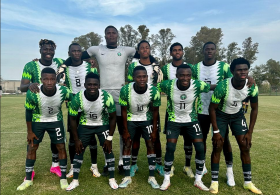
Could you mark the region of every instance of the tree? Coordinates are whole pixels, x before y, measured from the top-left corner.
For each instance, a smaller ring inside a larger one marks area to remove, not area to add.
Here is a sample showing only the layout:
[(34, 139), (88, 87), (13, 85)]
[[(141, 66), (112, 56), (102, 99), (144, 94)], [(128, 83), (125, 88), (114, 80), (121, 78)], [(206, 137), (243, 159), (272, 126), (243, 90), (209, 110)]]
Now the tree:
[(249, 37), (243, 41), (242, 46), (242, 56), (250, 62), (250, 64), (254, 64), (252, 63), (257, 59), (256, 54), (259, 53), (258, 50), (258, 43), (254, 43), (253, 44), (252, 39), (253, 38)]
[(141, 25), (138, 27), (138, 31), (140, 35), (140, 41), (143, 40), (147, 40), (148, 42), (149, 38), (149, 32), (150, 30), (145, 26), (147, 25)]
[(123, 46), (135, 47), (139, 40), (139, 35), (138, 31), (137, 31), (130, 25), (125, 25), (125, 26), (120, 28), (119, 39), (119, 43), (122, 47)]
[(235, 59), (240, 56), (242, 52), (241, 53), (241, 49), (238, 47), (238, 43), (234, 42), (233, 42), (229, 44), (227, 48), (226, 55), (226, 60), (229, 65), (233, 60), (234, 59)]
[(75, 36), (74, 41), (71, 42), (74, 43), (74, 42), (80, 44), (83, 51), (87, 50), (90, 46), (97, 46), (102, 42), (102, 38), (101, 35), (98, 34), (93, 32), (91, 32), (85, 35), (82, 35), (78, 37), (76, 37)]
[(265, 65), (258, 65), (260, 66), (255, 66), (255, 67), (251, 69), (252, 75), (255, 81), (258, 86), (261, 86), (262, 82), (266, 80), (266, 73), (264, 72), (265, 68)]
[(170, 44), (171, 46), (172, 41), (175, 36), (172, 32), (170, 28), (166, 28), (168, 29), (162, 29), (157, 33), (159, 34), (152, 35), (152, 37), (151, 39), (153, 43), (152, 46), (152, 53), (155, 54), (155, 51), (153, 50), (157, 49), (161, 60), (160, 65), (162, 66), (166, 64), (170, 57), (169, 50)]
[(198, 63), (198, 62), (203, 60), (204, 59), (203, 50), (203, 46), (205, 43), (210, 41), (215, 43), (216, 45), (216, 57), (218, 60), (222, 60), (225, 56), (225, 48), (221, 48), (223, 34), (221, 28), (209, 28), (205, 26), (201, 27), (200, 31), (196, 33), (196, 35), (191, 38), (190, 44), (191, 45), (184, 48), (185, 56), (185, 61), (192, 64)]

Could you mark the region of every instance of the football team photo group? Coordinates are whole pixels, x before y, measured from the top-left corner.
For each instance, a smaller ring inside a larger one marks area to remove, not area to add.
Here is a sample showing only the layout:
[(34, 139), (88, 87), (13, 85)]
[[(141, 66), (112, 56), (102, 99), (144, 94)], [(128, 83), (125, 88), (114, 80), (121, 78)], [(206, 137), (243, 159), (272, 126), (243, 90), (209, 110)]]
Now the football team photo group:
[[(26, 155), (25, 162), (21, 161), (22, 173), (25, 165), (25, 178), (13, 189), (23, 191), (37, 185), (36, 176), (49, 170), (35, 168), (41, 165), (36, 160), (42, 158), (37, 152), (46, 139), (50, 139), (49, 158), (44, 159), (50, 166), (50, 171), (60, 178), (58, 184), (62, 190), (75, 192), (76, 188), (85, 189), (82, 179), (81, 168), (86, 155), (89, 154), (91, 175), (97, 180), (101, 177), (108, 177), (106, 187), (124, 191), (137, 181), (137, 175), (140, 170), (139, 160), (146, 162), (144, 173), (146, 182), (138, 185), (147, 185), (146, 188), (163, 191), (179, 187), (173, 179), (181, 169), (192, 182), (185, 183), (196, 189), (195, 194), (199, 194), (205, 191), (215, 194), (224, 190), (218, 184), (226, 182), (228, 189), (240, 184), (234, 183), (237, 176), (233, 173), (238, 168), (243, 174), (242, 189), (257, 194), (262, 194), (260, 184), (253, 184), (253, 178), (262, 176), (252, 170), (254, 162), (250, 155), (253, 134), (258, 112), (258, 87), (254, 79), (249, 75), (250, 61), (242, 57), (234, 58), (230, 64), (216, 59), (216, 43), (210, 40), (204, 43), (202, 51), (204, 60), (193, 64), (184, 61), (184, 46), (176, 41), (168, 49), (172, 61), (161, 67), (152, 52), (152, 45), (146, 40), (141, 40), (136, 47), (118, 46), (119, 32), (115, 26), (110, 25), (104, 29), (105, 45), (92, 46), (83, 52), (80, 43), (73, 42), (64, 51), (68, 53), (69, 59), (62, 59), (55, 56), (56, 46), (55, 40), (41, 39), (39, 43), (40, 59), (31, 59), (23, 68), (20, 88), (21, 92), (26, 92), (25, 109), (25, 116), (27, 132), (27, 148), (20, 148)], [(225, 158), (226, 168), (226, 181), (220, 179), (220, 158)], [(241, 167), (237, 166), (233, 169), (233, 153), (240, 153)], [(180, 150), (184, 156), (184, 166), (179, 168), (176, 151)], [(238, 149), (232, 150), (230, 137), (234, 136)], [(207, 173), (211, 175), (210, 185), (204, 183), (204, 176)], [(62, 108), (66, 103), (67, 121), (63, 120)], [(207, 139), (212, 141), (211, 149), (207, 151)], [(114, 179), (118, 173), (122, 176), (121, 182)], [(245, 114), (247, 110), (250, 122), (246, 122)], [(100, 156), (104, 160), (104, 164), (96, 161)], [(140, 145), (145, 148), (145, 153), (141, 155)], [(167, 106), (163, 113), (159, 111), (161, 106)], [(162, 102), (162, 97), (167, 98), (167, 104)], [(183, 139), (183, 145), (179, 144), (178, 139)], [(206, 166), (206, 158), (211, 166)], [(97, 152), (100, 147), (103, 152)], [(190, 166), (194, 163), (195, 169)], [(85, 152), (88, 147), (89, 153)]]

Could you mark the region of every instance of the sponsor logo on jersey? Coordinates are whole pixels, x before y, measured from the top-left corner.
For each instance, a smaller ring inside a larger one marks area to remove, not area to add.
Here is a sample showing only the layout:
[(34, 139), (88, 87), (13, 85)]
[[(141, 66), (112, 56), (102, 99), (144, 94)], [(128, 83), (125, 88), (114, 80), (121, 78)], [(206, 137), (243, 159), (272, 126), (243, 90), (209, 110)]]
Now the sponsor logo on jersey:
[(183, 94), (180, 96), (181, 100), (184, 100), (188, 97), (184, 94)]

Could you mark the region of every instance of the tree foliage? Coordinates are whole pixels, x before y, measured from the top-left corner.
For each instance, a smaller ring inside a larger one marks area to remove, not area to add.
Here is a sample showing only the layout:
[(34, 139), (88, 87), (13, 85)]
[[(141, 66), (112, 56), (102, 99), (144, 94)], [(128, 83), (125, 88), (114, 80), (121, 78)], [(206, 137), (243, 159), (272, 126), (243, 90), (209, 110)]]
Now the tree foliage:
[(83, 51), (87, 50), (90, 46), (95, 46), (99, 45), (102, 41), (102, 39), (101, 35), (98, 34), (93, 32), (91, 32), (85, 35), (82, 35), (78, 37), (75, 37), (73, 41), (71, 42), (74, 43), (74, 42), (80, 44)]
[(229, 44), (226, 51), (226, 62), (230, 64), (233, 60), (233, 59), (237, 59), (235, 58), (240, 57), (241, 53), (242, 53), (240, 47), (239, 49), (238, 44), (237, 42), (233, 42)]
[(137, 31), (130, 25), (125, 25), (125, 26), (120, 28), (119, 37), (119, 45), (124, 46), (135, 47), (139, 41), (139, 35), (138, 31)]
[(141, 25), (138, 27), (138, 31), (140, 35), (140, 42), (141, 40), (145, 40), (149, 41), (149, 34), (150, 30), (148, 29), (146, 25)]
[(258, 50), (258, 43), (254, 43), (253, 44), (252, 39), (253, 38), (249, 37), (243, 41), (242, 46), (242, 56), (250, 62), (250, 64), (254, 64), (252, 63), (257, 59), (256, 54), (259, 53)]

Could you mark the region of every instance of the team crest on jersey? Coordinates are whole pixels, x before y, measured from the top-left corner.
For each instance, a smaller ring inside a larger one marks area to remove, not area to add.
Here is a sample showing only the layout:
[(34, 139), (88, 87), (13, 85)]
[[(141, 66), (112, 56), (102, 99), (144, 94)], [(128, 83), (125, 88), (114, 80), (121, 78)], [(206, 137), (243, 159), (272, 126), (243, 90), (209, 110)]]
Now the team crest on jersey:
[(188, 97), (184, 94), (183, 94), (180, 96), (181, 100), (184, 100)]
[(116, 54), (119, 56), (121, 56), (121, 53), (119, 52)]

